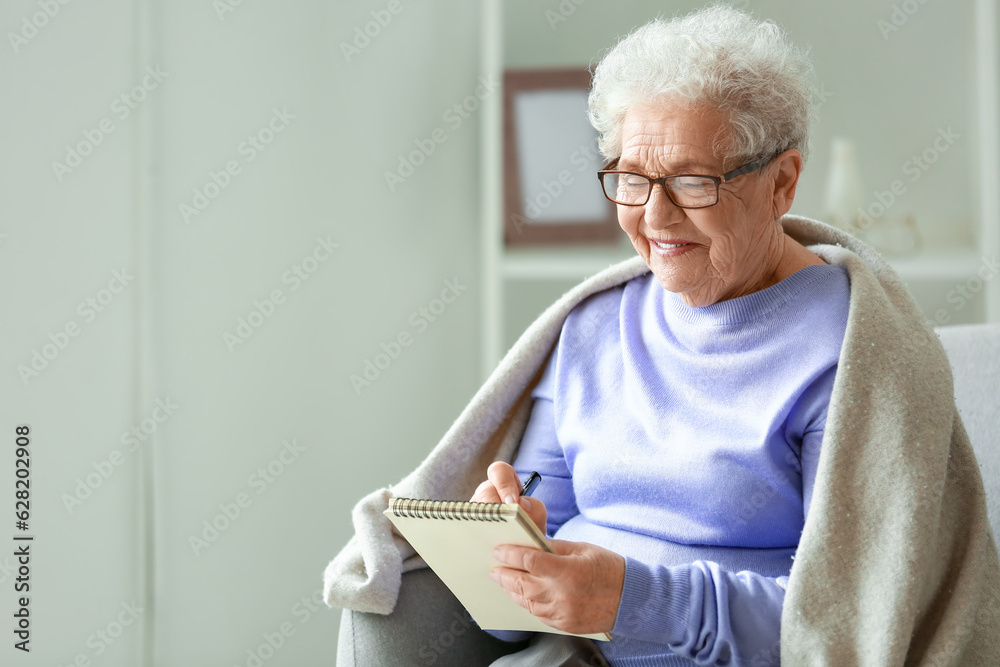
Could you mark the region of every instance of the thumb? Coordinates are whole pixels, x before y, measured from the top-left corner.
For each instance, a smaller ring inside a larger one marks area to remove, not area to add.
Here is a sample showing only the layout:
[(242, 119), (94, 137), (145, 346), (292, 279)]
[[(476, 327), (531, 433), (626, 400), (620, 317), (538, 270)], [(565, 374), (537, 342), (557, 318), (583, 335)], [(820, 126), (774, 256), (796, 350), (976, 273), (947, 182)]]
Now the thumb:
[(520, 482), (516, 472), (510, 464), (501, 461), (497, 461), (488, 466), (487, 473), (488, 480), (492, 483), (501, 502), (516, 502), (520, 494)]
[(580, 552), (584, 543), (564, 540), (550, 539), (549, 541), (549, 545), (553, 552), (558, 555), (573, 555)]

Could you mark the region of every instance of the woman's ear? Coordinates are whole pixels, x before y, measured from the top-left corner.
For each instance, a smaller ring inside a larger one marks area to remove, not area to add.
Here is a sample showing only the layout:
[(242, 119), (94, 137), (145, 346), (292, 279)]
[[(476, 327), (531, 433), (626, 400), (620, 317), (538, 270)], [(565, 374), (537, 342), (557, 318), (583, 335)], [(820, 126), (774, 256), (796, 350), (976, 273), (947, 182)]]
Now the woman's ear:
[(773, 214), (775, 218), (780, 218), (790, 210), (795, 194), (798, 180), (803, 167), (802, 154), (796, 149), (789, 149), (778, 155), (771, 166), (774, 182), (774, 188), (772, 196), (772, 202)]

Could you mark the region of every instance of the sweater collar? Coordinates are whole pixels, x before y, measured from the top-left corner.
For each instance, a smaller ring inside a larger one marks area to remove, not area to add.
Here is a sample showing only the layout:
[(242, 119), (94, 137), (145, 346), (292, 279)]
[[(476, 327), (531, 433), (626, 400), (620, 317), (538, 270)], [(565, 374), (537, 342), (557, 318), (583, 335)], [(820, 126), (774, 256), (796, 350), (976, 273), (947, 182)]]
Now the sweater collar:
[(661, 301), (661, 308), (668, 320), (674, 319), (693, 324), (705, 326), (727, 326), (748, 323), (764, 317), (786, 306), (804, 289), (830, 275), (830, 271), (841, 271), (839, 267), (828, 265), (811, 265), (803, 268), (772, 286), (743, 296), (721, 301), (703, 307), (691, 307), (684, 303), (679, 294), (667, 291), (659, 284), (654, 275), (650, 274), (646, 279), (651, 281), (650, 287), (659, 293), (655, 298)]

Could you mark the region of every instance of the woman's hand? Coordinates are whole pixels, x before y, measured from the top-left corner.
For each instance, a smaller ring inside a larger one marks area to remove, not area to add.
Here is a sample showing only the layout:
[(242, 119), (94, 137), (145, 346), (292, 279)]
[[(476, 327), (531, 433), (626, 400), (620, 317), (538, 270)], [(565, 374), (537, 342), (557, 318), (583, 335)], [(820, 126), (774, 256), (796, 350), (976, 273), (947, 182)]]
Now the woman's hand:
[(494, 556), (503, 566), (494, 567), (490, 575), (516, 602), (548, 625), (563, 631), (579, 634), (610, 632), (615, 623), (625, 577), (625, 561), (622, 556), (592, 544), (550, 539), (553, 555), (532, 547), (505, 545), (495, 548)]
[[(547, 624), (558, 629), (578, 634), (608, 632), (614, 627), (624, 582), (625, 560), (620, 555), (592, 544), (555, 540), (549, 540), (550, 545), (556, 553), (551, 554), (532, 547), (501, 545), (494, 552), (494, 557), (502, 564), (492, 569), (491, 576), (519, 604)], [(471, 500), (477, 502), (519, 502), (542, 532), (546, 532), (547, 510), (538, 498), (520, 497), (521, 482), (512, 466), (503, 462), (495, 462), (488, 468), (486, 481), (479, 485)]]
[(488, 480), (481, 483), (470, 500), (476, 502), (501, 503), (519, 503), (543, 534), (546, 534), (547, 512), (544, 504), (537, 498), (533, 499), (520, 496), (522, 484), (517, 474), (512, 466), (506, 463), (497, 461), (490, 465), (487, 471)]

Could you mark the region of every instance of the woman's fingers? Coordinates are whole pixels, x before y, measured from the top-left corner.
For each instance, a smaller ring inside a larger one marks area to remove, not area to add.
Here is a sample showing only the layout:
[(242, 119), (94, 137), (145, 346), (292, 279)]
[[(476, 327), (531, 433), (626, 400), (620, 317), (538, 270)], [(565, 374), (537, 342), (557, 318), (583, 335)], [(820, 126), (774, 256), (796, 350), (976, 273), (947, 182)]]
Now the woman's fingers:
[[(517, 475), (512, 466), (503, 462), (494, 462), (487, 470), (488, 479), (480, 484), (470, 500), (474, 502), (502, 503), (507, 502), (517, 502), (520, 494), (520, 483)], [(512, 497), (511, 501), (506, 499)]]
[(517, 503), (520, 496), (521, 483), (515, 470), (509, 463), (498, 461), (491, 464), (487, 471), (488, 480), (492, 483), (498, 495), (500, 502), (509, 503)]
[(512, 569), (528, 572), (541, 577), (558, 575), (559, 561), (558, 555), (548, 553), (536, 548), (517, 545), (501, 545), (494, 548), (493, 556), (498, 562)]
[(494, 486), (493, 483), (487, 480), (481, 483), (477, 488), (471, 499), (472, 502), (495, 503), (501, 502)]
[(528, 547), (509, 545), (499, 546), (493, 555), (501, 564), (493, 569), (491, 576), (516, 602), (549, 625), (565, 631), (581, 634), (610, 631), (615, 623), (623, 585), (625, 565), (624, 559), (619, 555), (591, 544), (552, 540), (555, 553), (548, 553)]
[(489, 479), (479, 484), (469, 501), (487, 503), (500, 503), (505, 502), (504, 497), (514, 494), (516, 500), (526, 512), (542, 533), (546, 534), (547, 512), (544, 504), (540, 500), (527, 497), (519, 497), (521, 485), (517, 474), (509, 464), (498, 462), (491, 465), (487, 472)]
[(528, 600), (536, 604), (549, 602), (549, 589), (538, 578), (523, 571), (506, 567), (498, 566), (491, 569), (490, 577), (516, 598)]

